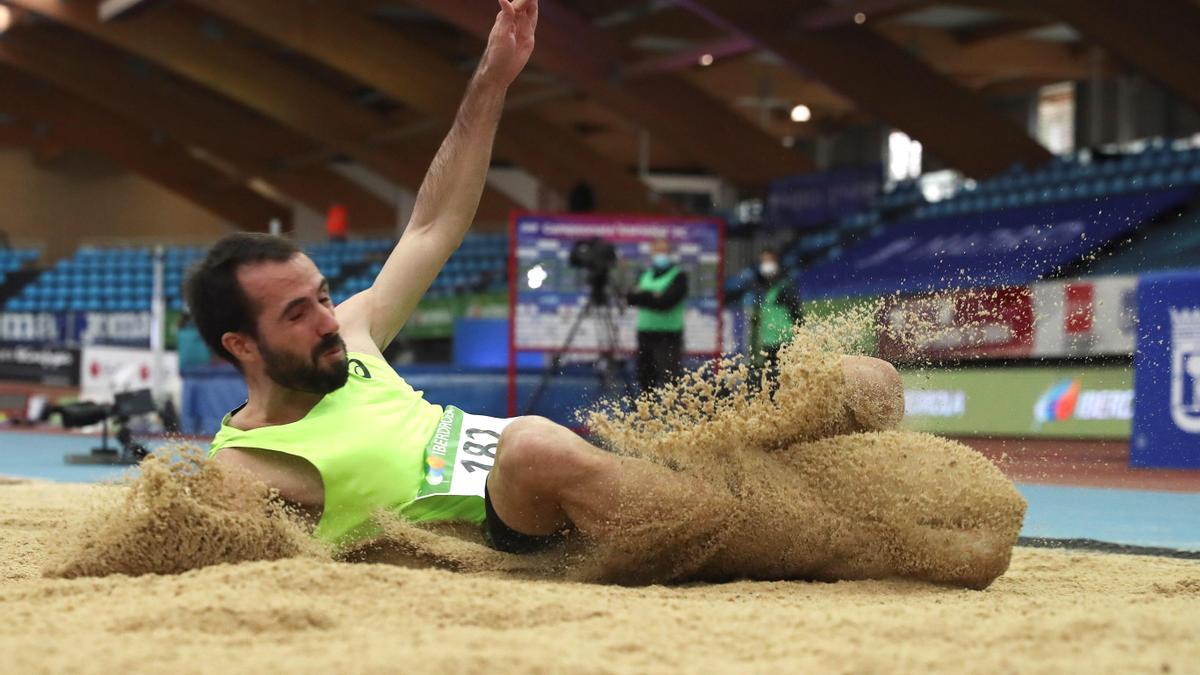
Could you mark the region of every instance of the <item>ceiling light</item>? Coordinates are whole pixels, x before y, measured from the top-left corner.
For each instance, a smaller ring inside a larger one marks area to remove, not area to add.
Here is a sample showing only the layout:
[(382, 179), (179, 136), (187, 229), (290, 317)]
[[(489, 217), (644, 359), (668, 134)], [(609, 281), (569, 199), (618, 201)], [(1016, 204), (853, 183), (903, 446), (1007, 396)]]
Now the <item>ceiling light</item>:
[(699, 57), (699, 64), (706, 67), (712, 65), (714, 61), (713, 55), (709, 53), (705, 53)]
[(792, 121), (799, 123), (810, 121), (812, 114), (811, 110), (807, 105), (800, 104), (792, 108), (790, 115)]
[(4, 5), (0, 5), (0, 34), (8, 30), (12, 23), (12, 14), (10, 8)]
[(861, 25), (866, 22), (866, 17), (865, 13), (859, 12), (854, 15), (853, 19), (856, 24)]

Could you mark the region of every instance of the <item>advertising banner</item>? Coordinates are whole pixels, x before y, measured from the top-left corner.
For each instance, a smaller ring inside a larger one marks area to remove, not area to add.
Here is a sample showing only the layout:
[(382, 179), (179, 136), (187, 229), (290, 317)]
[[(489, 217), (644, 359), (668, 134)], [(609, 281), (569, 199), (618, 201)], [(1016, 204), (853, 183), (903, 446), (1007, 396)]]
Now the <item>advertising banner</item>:
[[(98, 402), (111, 402), (115, 393), (147, 389), (154, 389), (156, 385), (154, 353), (148, 349), (102, 346), (89, 346), (83, 348), (80, 360), (80, 399)], [(161, 395), (170, 397), (178, 405), (181, 399), (182, 384), (176, 352), (163, 352), (161, 364), (162, 371), (157, 381), (161, 383)]]
[(15, 342), (62, 346), (103, 345), (134, 346), (149, 346), (153, 322), (151, 312), (0, 312), (0, 342)]
[(779, 228), (803, 228), (825, 223), (865, 209), (880, 193), (882, 188), (882, 165), (875, 164), (861, 167), (845, 167), (824, 172), (804, 174), (776, 180), (770, 184), (767, 207), (767, 225)]
[(62, 344), (68, 342), (65, 315), (47, 312), (0, 312), (0, 343), (11, 343)]
[(1030, 437), (1123, 439), (1130, 436), (1134, 400), (1131, 369), (1119, 366), (1105, 367), (1053, 368), (1032, 367), (974, 368), (943, 370), (903, 371), (906, 412), (904, 426), (910, 429), (954, 436), (1025, 438)]
[[(662, 238), (670, 243), (676, 262), (687, 275), (688, 283), (684, 322), (684, 351), (689, 354), (714, 354), (722, 351), (722, 257), (723, 222), (715, 219), (681, 219), (584, 214), (522, 214), (512, 222), (515, 247), (511, 293), (514, 350), (576, 351), (595, 352), (612, 345), (618, 351), (630, 352), (636, 349), (636, 309), (623, 307), (624, 293), (635, 285), (638, 276), (649, 266), (651, 243)], [(603, 285), (614, 308), (589, 305), (592, 285), (588, 271), (570, 263), (571, 252), (578, 244), (597, 238), (615, 248), (615, 259), (607, 266), (609, 282)], [(579, 320), (586, 307), (588, 314)]]
[(1200, 272), (1190, 271), (1144, 275), (1140, 279), (1137, 292), (1138, 314), (1137, 348), (1134, 359), (1136, 415), (1134, 419), (1130, 458), (1132, 466), (1150, 467), (1200, 468)]
[(1081, 280), (1040, 282), (1032, 286), (1035, 321), (1033, 356), (1062, 358), (1063, 357), (1097, 355), (1127, 355), (1133, 353), (1136, 335), (1137, 301), (1137, 276), (1116, 276)]
[(1014, 358), (1030, 356), (1033, 345), (1034, 316), (1031, 292), (1026, 286), (985, 289), (953, 290), (909, 296), (891, 296), (883, 300), (877, 320), (879, 328), (878, 355), (886, 360), (903, 362), (952, 359), (983, 358)]
[(76, 386), (79, 382), (79, 365), (80, 355), (78, 349), (67, 347), (19, 343), (0, 343), (0, 380), (27, 382), (55, 386)]

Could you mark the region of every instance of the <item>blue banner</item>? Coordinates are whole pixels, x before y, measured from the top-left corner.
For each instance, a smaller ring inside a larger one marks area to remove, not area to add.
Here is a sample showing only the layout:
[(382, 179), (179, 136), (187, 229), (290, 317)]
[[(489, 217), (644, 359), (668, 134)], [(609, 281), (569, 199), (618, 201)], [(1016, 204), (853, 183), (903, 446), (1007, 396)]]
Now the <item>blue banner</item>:
[(86, 345), (149, 347), (153, 315), (149, 312), (69, 312), (0, 312), (0, 343), (77, 347)]
[(804, 228), (827, 223), (849, 214), (865, 210), (880, 193), (882, 188), (882, 165), (871, 165), (862, 167), (845, 167), (824, 172), (798, 175), (773, 181), (770, 186), (767, 209), (767, 225), (779, 228)]
[(1122, 195), (1092, 200), (1019, 208), (970, 215), (899, 222), (889, 227), (885, 232), (843, 252), (839, 258), (814, 265), (802, 274), (802, 289), (806, 297), (846, 297), (904, 292), (921, 292), (952, 288), (1028, 284), (1072, 263), (1088, 253), (1144, 224), (1147, 220), (1192, 196), (1193, 188), (1182, 188), (1146, 193)]
[(1140, 277), (1138, 289), (1138, 330), (1135, 356), (1134, 413), (1130, 460), (1132, 466), (1167, 468), (1200, 468), (1200, 270), (1150, 274)]

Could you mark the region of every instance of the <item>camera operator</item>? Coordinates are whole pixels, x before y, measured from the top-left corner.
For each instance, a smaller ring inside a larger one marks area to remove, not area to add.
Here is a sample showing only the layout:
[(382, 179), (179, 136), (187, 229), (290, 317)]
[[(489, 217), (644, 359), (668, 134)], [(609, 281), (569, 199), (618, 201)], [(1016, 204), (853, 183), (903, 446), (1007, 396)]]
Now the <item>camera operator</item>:
[(637, 328), (638, 349), (637, 360), (637, 373), (640, 390), (644, 392), (670, 381), (681, 372), (685, 303), (688, 287), (687, 276), (672, 258), (670, 244), (665, 240), (657, 240), (652, 247), (652, 265), (640, 275), (636, 289), (627, 294), (627, 304), (638, 307)]

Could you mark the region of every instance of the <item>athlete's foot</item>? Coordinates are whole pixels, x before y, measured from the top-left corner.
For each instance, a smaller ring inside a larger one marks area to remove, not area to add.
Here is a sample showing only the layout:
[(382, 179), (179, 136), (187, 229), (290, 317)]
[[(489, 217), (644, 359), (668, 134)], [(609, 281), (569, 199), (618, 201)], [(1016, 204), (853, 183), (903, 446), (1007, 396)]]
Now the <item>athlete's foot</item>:
[(1010, 560), (1014, 538), (979, 529), (963, 530), (925, 528), (921, 541), (927, 548), (920, 553), (928, 558), (921, 566), (927, 571), (916, 575), (935, 582), (952, 584), (982, 591), (1007, 570)]
[(846, 403), (851, 429), (856, 432), (885, 430), (897, 427), (904, 416), (904, 395), (902, 382), (895, 368), (888, 362), (875, 358), (859, 356), (844, 356), (842, 363), (846, 386)]

